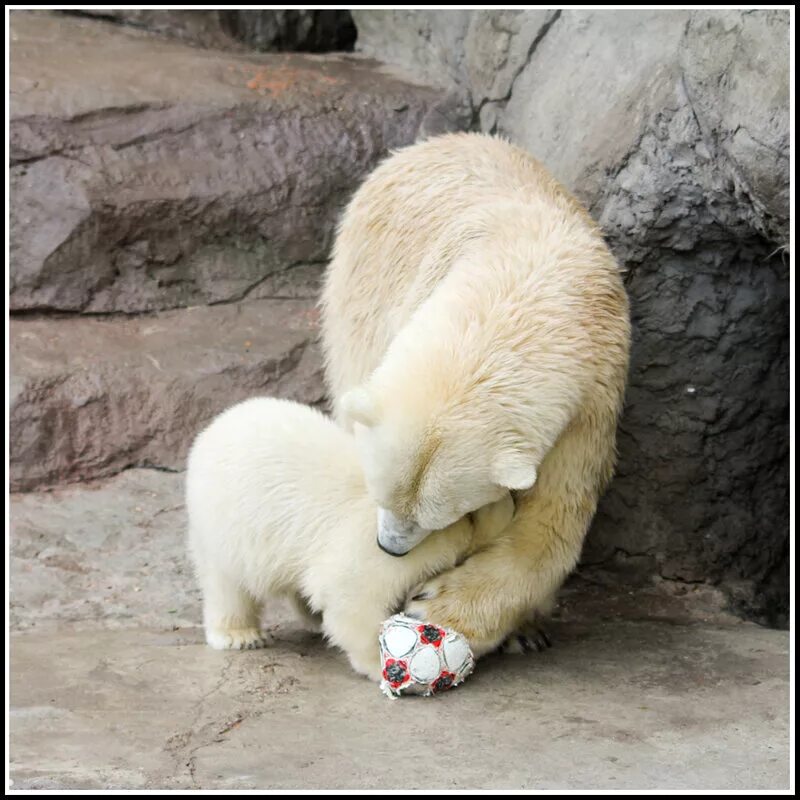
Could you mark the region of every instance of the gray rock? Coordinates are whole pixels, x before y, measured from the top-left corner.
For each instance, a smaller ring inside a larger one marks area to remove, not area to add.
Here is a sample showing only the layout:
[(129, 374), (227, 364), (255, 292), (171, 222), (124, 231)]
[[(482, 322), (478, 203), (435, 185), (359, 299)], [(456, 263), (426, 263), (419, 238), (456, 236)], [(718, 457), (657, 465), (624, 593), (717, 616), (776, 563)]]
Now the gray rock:
[[(467, 95), (483, 130), (496, 130), (529, 149), (593, 208), (599, 196), (614, 189), (611, 180), (657, 124), (673, 146), (672, 167), (689, 169), (686, 139), (694, 138), (704, 165), (694, 182), (719, 194), (733, 182), (735, 190), (724, 211), (779, 245), (788, 243), (788, 33), (788, 12), (784, 11), (547, 11), (502, 11), (432, 12), (357, 11), (358, 49), (403, 67), (417, 77)], [(650, 175), (651, 190), (659, 182)]]
[(132, 625), (157, 627), (194, 626), (201, 622), (201, 595), (194, 580), (186, 546), (186, 515), (184, 507), (184, 473), (174, 474), (152, 469), (130, 469), (102, 483), (96, 482), (43, 492), (12, 495), (10, 562), (11, 585), (10, 618), (13, 629), (20, 631), (67, 625), (98, 629)]
[(715, 163), (734, 184), (738, 199), (744, 205), (750, 204), (749, 214), (757, 230), (769, 240), (789, 245), (789, 132), (788, 119), (789, 97), (788, 51), (789, 39), (789, 11), (754, 11), (747, 12), (693, 12), (681, 49), (681, 63), (687, 95), (707, 146), (715, 156)]
[[(640, 565), (673, 580), (723, 582), (736, 609), (767, 622), (785, 624), (788, 607), (788, 473), (788, 267), (776, 249), (789, 215), (779, 206), (789, 179), (786, 52), (780, 50), (781, 24), (773, 14), (712, 14), (712, 20), (684, 12), (658, 13), (653, 20), (631, 11), (608, 16), (568, 14), (558, 20), (533, 54), (499, 119), (498, 128), (536, 153), (590, 206), (627, 271), (626, 282), (632, 301), (634, 341), (626, 410), (620, 433), (618, 475), (606, 497), (585, 548), (584, 561), (594, 562), (645, 556)], [(767, 146), (752, 155), (749, 171), (735, 163), (744, 151), (732, 149), (747, 118)], [(704, 126), (697, 101), (691, 101), (686, 87), (704, 85), (703, 104), (732, 119), (728, 129), (720, 118)], [(713, 48), (696, 30), (710, 37), (720, 25), (742, 46)], [(739, 74), (736, 93), (712, 91), (722, 63), (728, 64), (725, 84)], [(702, 78), (689, 78), (677, 55)], [(563, 54), (577, 54), (564, 74)], [(564, 105), (565, 94), (581, 101)], [(759, 70), (746, 66), (760, 59)], [(748, 108), (737, 97), (751, 98)]]
[(326, 258), (336, 217), (352, 189), (388, 150), (412, 142), (427, 115), (446, 93), (406, 83), (362, 58), (283, 55), (248, 56), (200, 50), (131, 29), (60, 15), (13, 12), (11, 48), (11, 220), (10, 309), (129, 313), (238, 299), (261, 282), (292, 266), (321, 262)]
[(135, 464), (183, 470), (188, 447), (202, 427), (224, 408), (254, 395), (278, 395), (318, 406), (324, 401), (320, 355), (316, 345), (317, 315), (313, 301), (281, 299), (165, 312), (152, 316), (103, 319), (84, 317), (11, 321), (10, 464), (12, 490), (17, 491), (110, 475)]
[(477, 12), (472, 15), (464, 44), (467, 79), (472, 96), (479, 99), (477, 104), (482, 107), (486, 103), (503, 102), (510, 96), (515, 79), (550, 26), (560, 15), (561, 11), (547, 10), (530, 11), (498, 10)]
[(212, 48), (237, 50), (244, 49), (244, 45), (234, 37), (223, 23), (219, 11), (178, 10), (115, 9), (111, 8), (95, 9), (88, 8), (59, 12), (67, 15), (89, 17), (95, 20), (127, 26), (182, 40), (187, 43)]
[(431, 85), (447, 87), (460, 86), (465, 83), (465, 40), (473, 12), (462, 10), (371, 10), (353, 9), (352, 13), (358, 34), (356, 45), (357, 51), (390, 64), (401, 66), (417, 78)]

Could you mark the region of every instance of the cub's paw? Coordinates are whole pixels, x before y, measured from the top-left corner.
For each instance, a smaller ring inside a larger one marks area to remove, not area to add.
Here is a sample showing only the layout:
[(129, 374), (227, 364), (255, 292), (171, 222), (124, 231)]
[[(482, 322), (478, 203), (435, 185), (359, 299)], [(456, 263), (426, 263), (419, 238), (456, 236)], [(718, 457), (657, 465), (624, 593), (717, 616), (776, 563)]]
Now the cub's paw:
[(348, 653), (349, 660), (353, 670), (362, 676), (374, 682), (380, 683), (383, 677), (380, 659), (375, 657), (371, 654), (366, 657), (358, 657)]
[(531, 622), (524, 625), (511, 634), (498, 648), (500, 652), (511, 654), (525, 654), (533, 652), (541, 652), (552, 646), (551, 638), (540, 622)]
[(212, 629), (206, 631), (206, 641), (213, 648), (219, 650), (232, 650), (259, 649), (271, 645), (271, 639), (263, 632), (257, 628), (244, 628), (242, 629)]

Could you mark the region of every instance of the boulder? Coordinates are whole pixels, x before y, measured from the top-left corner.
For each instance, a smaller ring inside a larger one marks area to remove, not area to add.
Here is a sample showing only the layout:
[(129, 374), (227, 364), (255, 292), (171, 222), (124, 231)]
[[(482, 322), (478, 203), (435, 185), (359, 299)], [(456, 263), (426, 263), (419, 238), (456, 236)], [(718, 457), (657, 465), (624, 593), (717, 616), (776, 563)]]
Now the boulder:
[(237, 402), (259, 394), (285, 397), (313, 405), (324, 404), (321, 358), (317, 345), (317, 311), (312, 301), (282, 299), (176, 310), (148, 316), (102, 318), (82, 317), (12, 320), (10, 328), (10, 483), (13, 491), (25, 491), (114, 474), (131, 466), (148, 466), (171, 470), (183, 470), (188, 449), (197, 433), (218, 413)]
[(680, 582), (724, 582), (735, 608), (762, 621), (785, 622), (788, 608), (788, 262), (781, 250), (788, 230), (788, 53), (784, 13), (673, 11), (644, 16), (636, 12), (563, 14), (539, 43), (497, 117), (497, 129), (536, 153), (590, 207), (626, 270), (626, 284), (631, 298), (634, 335), (629, 388), (619, 439), (619, 473), (601, 507), (584, 553), (585, 562), (610, 564), (631, 558), (643, 569)]
[(68, 15), (85, 17), (113, 24), (127, 26), (181, 40), (189, 44), (220, 49), (243, 50), (244, 46), (223, 23), (220, 12), (193, 10), (120, 9), (106, 8), (98, 9), (87, 8), (60, 12)]
[(366, 55), (401, 67), (430, 85), (448, 87), (463, 85), (465, 81), (464, 42), (474, 13), (466, 10), (373, 10), (353, 9), (352, 14), (357, 30), (356, 50)]
[(410, 143), (445, 93), (405, 82), (366, 59), (345, 56), (249, 55), (199, 49), (126, 27), (55, 14), (12, 12), (11, 51), (10, 188), (11, 192), (10, 303), (11, 311), (139, 312), (240, 299), (259, 285), (297, 266), (321, 265), (327, 257), (336, 218), (352, 190), (388, 150)]

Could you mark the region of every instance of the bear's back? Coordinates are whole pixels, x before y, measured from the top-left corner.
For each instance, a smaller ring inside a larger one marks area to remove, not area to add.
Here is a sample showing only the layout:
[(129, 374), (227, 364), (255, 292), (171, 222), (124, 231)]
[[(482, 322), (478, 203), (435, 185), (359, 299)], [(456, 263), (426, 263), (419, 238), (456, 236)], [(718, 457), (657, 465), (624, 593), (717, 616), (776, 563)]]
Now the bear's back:
[(487, 135), (463, 133), (435, 137), (395, 153), (374, 170), (351, 200), (341, 221), (323, 294), (323, 346), (326, 358), (326, 377), (334, 400), (364, 381), (380, 362), (389, 345), (421, 303), (425, 301), (472, 240), (485, 234), (487, 213), (490, 218), (494, 208), (502, 214), (509, 203), (546, 210), (584, 232), (587, 238), (604, 248), (598, 228), (583, 207), (529, 154), (501, 139)]

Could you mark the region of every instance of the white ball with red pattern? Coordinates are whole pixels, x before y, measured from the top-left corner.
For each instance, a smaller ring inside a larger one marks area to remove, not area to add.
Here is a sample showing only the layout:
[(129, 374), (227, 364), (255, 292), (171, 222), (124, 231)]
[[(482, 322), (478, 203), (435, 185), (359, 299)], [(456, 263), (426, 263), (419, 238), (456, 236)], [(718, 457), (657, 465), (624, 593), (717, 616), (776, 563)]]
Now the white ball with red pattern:
[(379, 636), (383, 669), (382, 692), (393, 697), (408, 694), (430, 695), (444, 691), (462, 682), (474, 670), (474, 659), (468, 643), (461, 634), (432, 624), (426, 623), (398, 614), (385, 621), (382, 625)]

